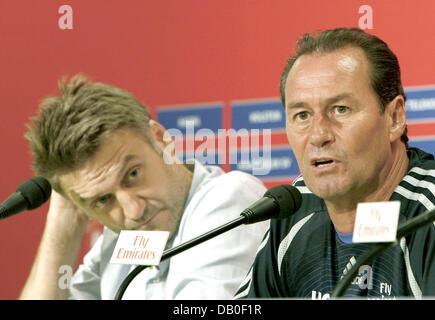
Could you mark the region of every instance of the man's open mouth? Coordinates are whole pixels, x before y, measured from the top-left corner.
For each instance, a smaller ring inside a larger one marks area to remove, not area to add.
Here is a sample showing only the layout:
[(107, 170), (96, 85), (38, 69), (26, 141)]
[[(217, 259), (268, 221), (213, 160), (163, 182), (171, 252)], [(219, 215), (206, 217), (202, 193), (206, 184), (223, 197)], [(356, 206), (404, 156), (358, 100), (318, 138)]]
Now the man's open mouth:
[(315, 160), (313, 163), (314, 166), (319, 167), (325, 166), (334, 162), (332, 159), (318, 159), (320, 160)]

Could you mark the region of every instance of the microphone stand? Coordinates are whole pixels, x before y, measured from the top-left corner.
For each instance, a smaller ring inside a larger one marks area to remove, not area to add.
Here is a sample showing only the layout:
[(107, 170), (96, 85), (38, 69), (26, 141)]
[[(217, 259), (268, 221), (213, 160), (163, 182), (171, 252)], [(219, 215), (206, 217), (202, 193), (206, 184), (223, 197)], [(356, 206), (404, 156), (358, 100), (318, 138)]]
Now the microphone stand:
[(343, 296), (345, 291), (357, 274), (360, 267), (364, 264), (371, 263), (373, 259), (379, 255), (384, 250), (397, 244), (400, 240), (400, 239), (413, 233), (418, 229), (432, 222), (435, 218), (435, 209), (433, 209), (417, 216), (401, 224), (398, 228), (396, 236), (396, 241), (392, 242), (384, 243), (379, 243), (375, 244), (357, 259), (356, 258), (356, 262), (349, 271), (339, 282), (335, 288), (331, 295), (331, 299)]
[[(196, 245), (206, 241), (212, 238), (236, 227), (244, 223), (247, 218), (245, 216), (241, 216), (236, 219), (224, 225), (219, 227), (199, 236), (177, 246), (166, 250), (163, 253), (160, 261), (163, 261)], [(121, 300), (124, 293), (130, 283), (134, 278), (138, 274), (143, 270), (149, 266), (144, 265), (140, 265), (135, 268), (124, 280), (116, 293), (115, 300)]]

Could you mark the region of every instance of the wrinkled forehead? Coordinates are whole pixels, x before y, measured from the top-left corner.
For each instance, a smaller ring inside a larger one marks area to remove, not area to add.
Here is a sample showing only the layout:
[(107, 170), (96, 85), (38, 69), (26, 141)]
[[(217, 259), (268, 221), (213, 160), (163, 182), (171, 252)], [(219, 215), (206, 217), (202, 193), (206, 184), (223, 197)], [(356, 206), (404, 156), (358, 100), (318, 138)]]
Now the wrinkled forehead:
[(92, 161), (84, 162), (83, 166), (68, 173), (61, 175), (59, 178), (62, 188), (67, 195), (72, 198), (77, 200), (91, 198), (98, 194), (103, 193), (115, 182), (119, 172), (122, 170), (122, 162), (114, 160), (100, 165)]

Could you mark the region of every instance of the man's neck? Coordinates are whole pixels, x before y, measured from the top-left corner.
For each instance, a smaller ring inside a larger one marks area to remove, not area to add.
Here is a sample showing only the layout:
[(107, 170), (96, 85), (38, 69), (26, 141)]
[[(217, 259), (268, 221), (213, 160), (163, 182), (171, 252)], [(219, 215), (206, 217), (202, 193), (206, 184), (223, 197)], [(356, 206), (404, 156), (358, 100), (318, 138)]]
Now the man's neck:
[(375, 191), (367, 194), (359, 198), (347, 197), (341, 197), (341, 199), (337, 201), (331, 201), (325, 200), (326, 205), (331, 219), (336, 229), (342, 233), (348, 233), (353, 232), (356, 213), (357, 204), (361, 202), (371, 202), (388, 201), (391, 197), (395, 189), (407, 172), (409, 161), (406, 152), (406, 148), (403, 143), (401, 143), (394, 147), (393, 148), (393, 156), (390, 168), (383, 181)]

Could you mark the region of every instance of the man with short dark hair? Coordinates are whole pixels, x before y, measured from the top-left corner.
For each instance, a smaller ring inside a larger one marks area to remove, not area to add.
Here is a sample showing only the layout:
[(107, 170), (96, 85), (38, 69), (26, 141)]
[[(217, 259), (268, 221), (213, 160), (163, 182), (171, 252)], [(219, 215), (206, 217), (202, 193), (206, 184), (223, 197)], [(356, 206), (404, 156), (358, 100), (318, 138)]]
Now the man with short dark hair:
[[(306, 297), (316, 299), (329, 298), (338, 281), (346, 274), (361, 254), (367, 250), (369, 244), (352, 242), (357, 205), (362, 202), (401, 201), (399, 224), (435, 207), (435, 162), (433, 156), (418, 149), (407, 147), (405, 97), (400, 80), (400, 70), (397, 58), (384, 41), (357, 29), (338, 28), (315, 35), (304, 35), (298, 42), (298, 51), (289, 60), (281, 79), (281, 95), (286, 114), (286, 128), (288, 139), (302, 174), (293, 182), (303, 195), (302, 207), (291, 218), (271, 222), (270, 230), (265, 237), (252, 267), (239, 289), (236, 297)], [(369, 265), (363, 265), (344, 296), (382, 298), (435, 296), (435, 225), (431, 223), (386, 250)]]
[[(110, 260), (121, 230), (169, 231), (168, 248), (178, 245), (238, 217), (243, 210), (261, 197), (266, 189), (260, 180), (248, 174), (235, 171), (225, 174), (220, 167), (203, 165), (195, 160), (194, 165), (181, 163), (176, 157), (173, 141), (162, 125), (150, 118), (146, 109), (129, 93), (116, 87), (102, 83), (92, 83), (80, 74), (60, 82), (60, 95), (43, 100), (39, 113), (33, 120), (26, 135), (31, 145), (35, 172), (48, 179), (53, 187), (45, 228), (33, 267), (21, 295), (21, 299), (113, 299), (122, 282), (135, 266), (111, 264)], [(252, 262), (256, 250), (267, 227), (267, 222), (237, 228), (162, 262), (158, 267), (145, 269), (131, 282), (124, 294), (124, 299), (224, 299), (231, 298)], [(66, 266), (75, 268), (81, 243), (89, 217), (105, 225), (103, 234), (85, 257), (67, 289), (59, 285), (60, 270)]]

